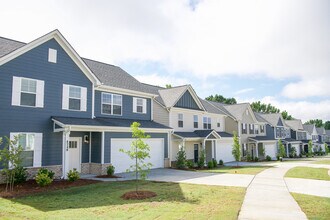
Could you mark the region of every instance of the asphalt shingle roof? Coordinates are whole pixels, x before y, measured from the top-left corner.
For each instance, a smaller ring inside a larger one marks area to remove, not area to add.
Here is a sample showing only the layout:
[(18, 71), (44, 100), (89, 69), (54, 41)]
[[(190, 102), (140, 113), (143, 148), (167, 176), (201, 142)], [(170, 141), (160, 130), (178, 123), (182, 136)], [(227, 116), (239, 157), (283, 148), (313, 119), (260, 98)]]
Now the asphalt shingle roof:
[(208, 136), (209, 134), (213, 132), (212, 128), (211, 130), (196, 130), (192, 132), (175, 132), (173, 133), (181, 137), (188, 138), (204, 138)]
[(320, 135), (324, 135), (325, 131), (325, 130), (322, 126), (321, 128), (317, 127), (316, 128), (317, 134)]
[(298, 131), (299, 130), (304, 130), (302, 123), (302, 121), (298, 119), (293, 119), (295, 120), (285, 120), (285, 122), (288, 126), (294, 130)]
[(224, 104), (224, 108), (232, 115), (238, 120), (242, 120), (243, 115), (246, 109), (248, 108), (249, 104), (250, 103), (239, 103), (241, 104), (225, 105)]
[(258, 141), (270, 141), (275, 140), (273, 141), (277, 140), (275, 138), (271, 138), (266, 136), (254, 136), (256, 137), (252, 137), (248, 138), (250, 139)]
[(23, 46), (27, 44), (26, 43), (20, 42), (13, 40), (1, 37), (0, 38), (0, 57), (2, 57), (6, 55)]
[(159, 90), (158, 91), (159, 94), (162, 99), (165, 106), (166, 107), (170, 107), (174, 106), (176, 102), (183, 94), (188, 88), (189, 85), (185, 85), (176, 87), (168, 88), (167, 88)]
[(290, 138), (286, 138), (282, 140), (285, 142), (290, 142), (288, 143), (293, 142), (299, 142), (301, 141), (294, 139)]
[(303, 126), (304, 130), (311, 134), (313, 133), (314, 124), (303, 124)]
[(261, 113), (254, 112), (255, 115), (258, 122), (269, 123), (269, 122), (262, 117)]
[(227, 104), (212, 101), (208, 101), (208, 100), (206, 101), (222, 111), (224, 113), (229, 116), (231, 116), (231, 117), (236, 119), (224, 106)]
[(263, 118), (265, 120), (270, 124), (275, 127), (276, 127), (278, 122), (281, 117), (281, 114), (279, 113), (275, 113), (263, 114), (259, 113), (259, 116)]
[(130, 127), (130, 125), (134, 122), (138, 122), (141, 124), (140, 128), (148, 128), (167, 129), (171, 129), (171, 128), (153, 121), (143, 120), (124, 119), (108, 118), (93, 118), (95, 119), (89, 118), (84, 118), (64, 117), (57, 117), (55, 116), (51, 118), (63, 124), (67, 125), (71, 125), (92, 126), (99, 126), (120, 127)]
[(229, 133), (225, 132), (216, 132), (222, 137), (233, 137), (233, 135)]

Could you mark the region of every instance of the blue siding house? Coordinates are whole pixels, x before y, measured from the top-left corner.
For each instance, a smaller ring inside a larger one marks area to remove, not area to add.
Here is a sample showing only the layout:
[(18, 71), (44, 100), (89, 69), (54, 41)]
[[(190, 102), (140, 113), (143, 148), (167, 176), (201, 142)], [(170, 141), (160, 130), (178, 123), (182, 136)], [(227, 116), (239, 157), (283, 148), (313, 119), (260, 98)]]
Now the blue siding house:
[(147, 141), (150, 147), (151, 161), (154, 168), (167, 166), (168, 150), (170, 128), (153, 121), (152, 116), (152, 103), (156, 95), (147, 90), (142, 84), (119, 67), (87, 59), (81, 58), (70, 45), (57, 29), (27, 44), (0, 37), (0, 92), (1, 96), (0, 115), (0, 137), (6, 136), (12, 138), (19, 136), (19, 143), (24, 149), (24, 158), (23, 163), (32, 176), (39, 167), (46, 167), (55, 171), (57, 176), (66, 178), (66, 173), (74, 168), (84, 174), (100, 174), (105, 173), (106, 167), (110, 164), (114, 165), (117, 172), (124, 172), (132, 163), (125, 154), (118, 152), (120, 148), (128, 149), (132, 141), (130, 130), (131, 123), (135, 121), (139, 122), (144, 130), (152, 136)]

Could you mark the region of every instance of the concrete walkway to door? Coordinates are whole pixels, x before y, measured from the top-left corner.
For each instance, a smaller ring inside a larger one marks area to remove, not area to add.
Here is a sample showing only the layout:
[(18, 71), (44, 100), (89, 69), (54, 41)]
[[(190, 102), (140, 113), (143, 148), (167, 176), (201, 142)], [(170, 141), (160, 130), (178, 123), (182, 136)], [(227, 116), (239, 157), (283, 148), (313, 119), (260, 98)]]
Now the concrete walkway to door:
[(292, 167), (280, 166), (279, 167), (271, 168), (265, 170), (261, 173), (257, 174), (249, 186), (239, 215), (238, 219), (292, 219), (297, 219), (301, 220), (307, 218), (305, 214), (294, 199), (290, 194), (284, 180), (284, 174)]

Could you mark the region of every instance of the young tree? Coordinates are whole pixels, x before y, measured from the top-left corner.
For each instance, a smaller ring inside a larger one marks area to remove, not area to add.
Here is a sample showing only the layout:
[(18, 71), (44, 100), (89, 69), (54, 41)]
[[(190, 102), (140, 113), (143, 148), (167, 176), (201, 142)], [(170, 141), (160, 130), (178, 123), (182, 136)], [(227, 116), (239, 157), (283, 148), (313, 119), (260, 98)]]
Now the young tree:
[(143, 180), (145, 180), (149, 172), (152, 165), (151, 163), (147, 163), (146, 164), (145, 159), (150, 158), (150, 147), (143, 141), (150, 138), (150, 135), (146, 135), (144, 131), (145, 130), (140, 129), (140, 123), (136, 122), (131, 123), (132, 138), (134, 138), (134, 139), (131, 144), (131, 148), (128, 150), (120, 149), (120, 152), (126, 153), (131, 159), (135, 161), (135, 164), (130, 166), (130, 168), (126, 170), (128, 171), (126, 172), (134, 172), (136, 185), (136, 192), (138, 192), (138, 182), (139, 178)]
[(241, 159), (241, 148), (239, 143), (239, 139), (236, 132), (234, 132), (233, 142), (234, 142), (233, 146), (232, 147), (232, 155), (234, 156), (235, 160), (237, 162), (237, 166), (238, 168), (238, 163)]
[(185, 169), (187, 165), (186, 155), (185, 151), (183, 147), (181, 147), (177, 154), (177, 158), (176, 167), (180, 169)]
[(286, 154), (284, 145), (283, 144), (281, 138), (278, 142), (279, 149), (278, 153), (278, 157), (280, 157), (284, 158)]
[(308, 150), (307, 154), (309, 157), (312, 156), (312, 152), (313, 144), (311, 139), (308, 143)]
[(326, 143), (324, 143), (325, 149), (325, 155), (328, 155), (330, 150), (328, 144)]

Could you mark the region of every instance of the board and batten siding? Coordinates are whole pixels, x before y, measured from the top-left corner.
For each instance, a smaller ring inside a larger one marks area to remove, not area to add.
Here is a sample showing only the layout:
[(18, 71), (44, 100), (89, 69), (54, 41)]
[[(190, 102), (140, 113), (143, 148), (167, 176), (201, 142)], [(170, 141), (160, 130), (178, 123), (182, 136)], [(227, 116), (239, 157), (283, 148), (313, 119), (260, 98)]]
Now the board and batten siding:
[[(95, 116), (98, 117), (119, 118), (129, 119), (146, 120), (151, 120), (151, 99), (147, 98), (146, 101), (146, 105), (147, 109), (146, 113), (134, 113), (133, 110), (133, 97), (135, 97), (139, 98), (141, 97), (135, 96), (123, 95), (123, 94), (108, 92), (100, 91), (96, 90), (98, 91), (95, 91)], [(118, 95), (122, 95), (122, 111), (122, 115), (116, 115), (102, 114), (101, 103), (102, 92), (107, 93), (115, 94)]]
[(174, 106), (175, 107), (185, 108), (192, 109), (200, 110), (200, 109), (197, 104), (188, 90), (181, 96), (181, 97)]
[(163, 107), (158, 103), (154, 101), (153, 102), (153, 120), (158, 123), (162, 124), (166, 126), (169, 126), (169, 112)]
[[(62, 165), (62, 133), (53, 133), (53, 127), (52, 116), (92, 118), (92, 84), (89, 80), (69, 56), (61, 47), (54, 38), (8, 62), (0, 66), (0, 92), (1, 96), (0, 115), (0, 137), (9, 136), (10, 132), (24, 132), (43, 133), (42, 156), (42, 166), (58, 165)], [(24, 107), (12, 105), (13, 76), (30, 78), (44, 81), (44, 98), (43, 107)], [(87, 88), (87, 107), (86, 111), (74, 111), (62, 110), (62, 96), (63, 84), (75, 85)], [(48, 56), (49, 48), (57, 50), (57, 63), (48, 62)]]

